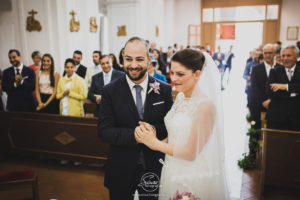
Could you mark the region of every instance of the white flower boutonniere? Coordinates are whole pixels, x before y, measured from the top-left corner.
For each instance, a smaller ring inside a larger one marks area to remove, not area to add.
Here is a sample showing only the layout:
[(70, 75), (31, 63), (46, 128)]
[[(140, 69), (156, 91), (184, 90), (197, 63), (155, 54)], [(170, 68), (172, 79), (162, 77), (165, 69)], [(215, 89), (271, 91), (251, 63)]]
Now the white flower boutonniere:
[(150, 91), (149, 89), (148, 94), (153, 90), (156, 94), (161, 94), (159, 93), (160, 85), (159, 87), (160, 83), (155, 81), (154, 83), (150, 83), (149, 85), (150, 87)]

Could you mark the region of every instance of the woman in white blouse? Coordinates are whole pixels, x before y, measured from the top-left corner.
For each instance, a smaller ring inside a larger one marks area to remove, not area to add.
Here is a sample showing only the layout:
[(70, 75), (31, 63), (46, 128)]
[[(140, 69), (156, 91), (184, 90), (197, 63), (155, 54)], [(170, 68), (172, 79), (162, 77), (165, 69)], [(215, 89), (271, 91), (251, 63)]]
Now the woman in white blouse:
[(54, 62), (53, 57), (49, 54), (44, 54), (42, 58), (42, 63), (41, 68), (40, 70), (36, 72), (36, 86), (35, 88), (38, 105), (35, 109), (39, 112), (46, 113), (59, 114), (59, 107), (58, 100), (54, 97), (56, 97), (56, 91), (58, 83), (60, 76), (58, 72), (54, 72)]

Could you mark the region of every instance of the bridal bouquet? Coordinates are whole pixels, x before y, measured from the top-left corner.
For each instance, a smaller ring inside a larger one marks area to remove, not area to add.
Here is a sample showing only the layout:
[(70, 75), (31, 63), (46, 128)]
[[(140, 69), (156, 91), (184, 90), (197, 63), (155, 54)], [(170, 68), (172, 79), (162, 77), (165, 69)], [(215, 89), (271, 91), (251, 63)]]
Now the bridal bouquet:
[(176, 193), (175, 193), (173, 198), (169, 198), (169, 200), (200, 200), (200, 198), (198, 198), (193, 195), (191, 194), (193, 193), (188, 192), (184, 192), (180, 194), (177, 189)]

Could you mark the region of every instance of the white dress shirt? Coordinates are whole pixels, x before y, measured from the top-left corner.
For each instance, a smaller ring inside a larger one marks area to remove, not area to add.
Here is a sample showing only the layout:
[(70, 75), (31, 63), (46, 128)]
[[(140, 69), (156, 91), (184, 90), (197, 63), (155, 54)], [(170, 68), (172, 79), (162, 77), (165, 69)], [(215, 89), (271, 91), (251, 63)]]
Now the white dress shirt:
[(274, 69), (275, 63), (275, 61), (272, 66), (270, 65), (265, 61), (264, 60), (265, 70), (266, 68), (267, 77), (269, 77), (270, 71), (273, 67)]
[[(290, 76), (291, 80), (293, 76), (295, 70), (296, 64), (291, 68), (285, 68), (286, 73), (288, 78), (289, 78), (290, 74), (289, 70), (291, 70), (291, 78)], [(294, 97), (296, 96), (296, 93), (290, 93), (292, 94), (289, 96)], [(287, 91), (289, 91), (288, 84), (287, 85)], [(289, 81), (291, 81), (290, 79)]]
[[(67, 95), (63, 97), (62, 102), (62, 115), (64, 115), (68, 116), (69, 114), (68, 97), (69, 99), (68, 95)], [(65, 90), (70, 88), (70, 87), (72, 83), (72, 81), (70, 81), (66, 83), (65, 86)], [(70, 77), (66, 76), (68, 75), (65, 76), (67, 80), (71, 79), (74, 75), (74, 74)]]
[(112, 70), (112, 67), (111, 70), (107, 73), (106, 74), (103, 70), (103, 74), (104, 84), (105, 85), (109, 83), (110, 83), (112, 75), (113, 68)]
[(91, 67), (88, 67), (87, 72), (85, 79), (85, 80), (87, 87), (90, 87), (92, 80), (92, 76), (93, 76), (98, 73), (102, 72), (102, 69), (100, 64), (96, 65), (95, 65)]
[[(141, 83), (137, 85), (140, 85), (142, 88), (141, 94), (142, 98), (143, 106), (144, 106), (146, 95), (148, 84), (148, 73), (146, 73), (146, 77), (144, 81)], [(138, 84), (136, 84), (130, 80), (130, 78), (126, 75), (127, 82), (131, 91), (135, 104), (136, 104), (136, 91), (134, 87), (134, 86)]]
[[(17, 74), (17, 69), (19, 69), (19, 74), (21, 75), (22, 74), (23, 66), (24, 66), (22, 62), (19, 67), (15, 67), (14, 65), (14, 71), (16, 76)], [(17, 87), (17, 85), (15, 81), (14, 83), (14, 87)], [(24, 80), (22, 77), (21, 85), (22, 85)]]

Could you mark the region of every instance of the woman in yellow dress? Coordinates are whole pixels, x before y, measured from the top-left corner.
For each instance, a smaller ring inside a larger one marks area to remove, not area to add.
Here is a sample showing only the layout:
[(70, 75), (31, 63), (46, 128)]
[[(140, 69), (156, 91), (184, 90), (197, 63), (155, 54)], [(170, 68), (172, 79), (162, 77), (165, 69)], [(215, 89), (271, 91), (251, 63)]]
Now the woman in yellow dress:
[(65, 60), (65, 67), (66, 75), (59, 80), (58, 85), (57, 91), (56, 98), (60, 100), (60, 115), (75, 116), (84, 116), (83, 102), (86, 98), (87, 94), (85, 85), (84, 84), (84, 80), (75, 73), (75, 63), (73, 59), (69, 58)]

